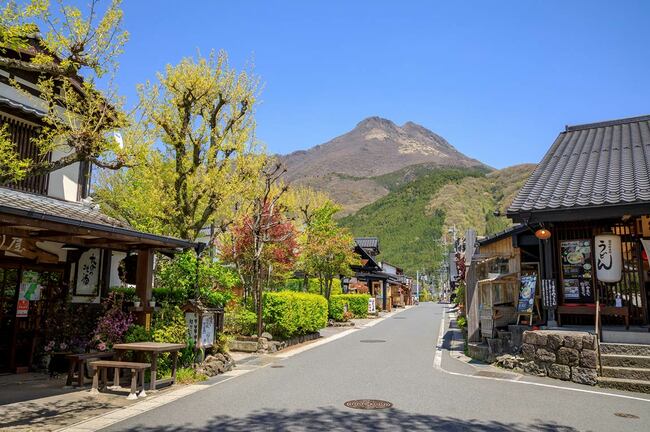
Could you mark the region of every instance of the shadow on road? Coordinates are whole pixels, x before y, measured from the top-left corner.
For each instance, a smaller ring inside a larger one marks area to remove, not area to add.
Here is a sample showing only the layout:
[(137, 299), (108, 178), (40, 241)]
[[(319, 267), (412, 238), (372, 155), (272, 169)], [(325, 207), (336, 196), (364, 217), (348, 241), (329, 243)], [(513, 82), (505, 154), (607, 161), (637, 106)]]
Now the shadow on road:
[(127, 429), (134, 431), (161, 431), (165, 432), (190, 431), (256, 432), (265, 431), (429, 431), (433, 430), (482, 432), (487, 431), (520, 431), (561, 432), (576, 431), (571, 427), (563, 426), (556, 423), (537, 420), (532, 424), (511, 423), (490, 421), (468, 420), (440, 416), (411, 414), (397, 409), (390, 409), (379, 412), (363, 411), (356, 412), (331, 408), (322, 408), (315, 410), (289, 412), (285, 410), (266, 410), (256, 411), (243, 418), (224, 416), (214, 418), (206, 426), (198, 427), (188, 424), (173, 426), (160, 426), (150, 427), (135, 425)]

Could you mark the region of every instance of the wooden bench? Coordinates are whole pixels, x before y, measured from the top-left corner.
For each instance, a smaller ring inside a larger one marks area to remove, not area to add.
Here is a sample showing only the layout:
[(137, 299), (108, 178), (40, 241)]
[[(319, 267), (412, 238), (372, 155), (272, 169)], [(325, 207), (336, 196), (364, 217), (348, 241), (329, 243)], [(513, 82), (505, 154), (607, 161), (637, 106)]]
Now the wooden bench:
[(86, 362), (89, 360), (98, 359), (110, 359), (114, 357), (114, 352), (110, 351), (100, 352), (74, 354), (68, 354), (66, 357), (69, 363), (68, 372), (66, 383), (66, 387), (73, 386), (74, 374), (77, 373), (77, 387), (84, 387), (84, 382)]
[[(144, 385), (144, 380), (145, 370), (151, 367), (150, 363), (127, 362), (107, 360), (94, 361), (89, 363), (94, 369), (92, 389), (91, 394), (95, 395), (99, 394), (99, 376), (101, 370), (101, 375), (103, 387), (107, 385), (107, 370), (114, 367), (114, 388), (119, 388), (120, 369), (131, 369), (131, 384), (130, 393), (127, 398), (131, 400), (146, 396)], [(142, 389), (138, 396), (137, 392), (138, 375), (139, 376)]]
[[(558, 323), (561, 327), (561, 319), (562, 315), (587, 315), (596, 316), (596, 309), (595, 305), (589, 304), (584, 305), (571, 306), (563, 305), (558, 306)], [(629, 311), (628, 307), (600, 306), (600, 312), (602, 316), (618, 316), (623, 317), (625, 323), (626, 329), (629, 329)]]

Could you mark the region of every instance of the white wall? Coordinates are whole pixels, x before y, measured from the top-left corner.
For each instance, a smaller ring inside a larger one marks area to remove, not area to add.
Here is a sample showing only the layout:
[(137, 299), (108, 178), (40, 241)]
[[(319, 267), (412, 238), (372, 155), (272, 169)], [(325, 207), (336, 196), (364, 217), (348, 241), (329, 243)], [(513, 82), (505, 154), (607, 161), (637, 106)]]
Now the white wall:
[[(75, 163), (66, 167), (53, 172), (49, 176), (48, 195), (57, 198), (69, 201), (77, 201), (79, 184), (79, 163)], [(67, 154), (59, 150), (55, 150), (52, 154), (52, 161), (55, 161), (65, 156)]]

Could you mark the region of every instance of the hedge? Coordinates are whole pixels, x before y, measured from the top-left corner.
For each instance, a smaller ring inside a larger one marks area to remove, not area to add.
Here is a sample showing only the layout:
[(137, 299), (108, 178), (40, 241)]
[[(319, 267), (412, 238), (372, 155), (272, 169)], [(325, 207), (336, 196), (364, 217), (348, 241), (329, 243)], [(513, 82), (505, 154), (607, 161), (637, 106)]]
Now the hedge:
[(284, 339), (315, 332), (327, 325), (328, 307), (327, 302), (322, 295), (286, 291), (270, 292), (264, 294), (264, 301), (263, 316), (266, 330), (272, 334), (275, 338)]
[(355, 318), (364, 318), (367, 316), (368, 306), (368, 301), (371, 295), (365, 294), (343, 294), (339, 295), (334, 295), (330, 297), (329, 310), (329, 317), (337, 321), (343, 321), (344, 317), (343, 316), (346, 303), (348, 306), (348, 311), (352, 313)]

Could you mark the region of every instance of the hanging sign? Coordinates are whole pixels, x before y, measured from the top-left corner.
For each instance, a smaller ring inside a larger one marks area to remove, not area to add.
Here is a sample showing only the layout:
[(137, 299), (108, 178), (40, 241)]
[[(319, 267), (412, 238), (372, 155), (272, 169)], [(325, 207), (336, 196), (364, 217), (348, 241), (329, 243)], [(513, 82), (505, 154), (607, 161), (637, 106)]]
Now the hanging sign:
[(39, 278), (39, 273), (32, 271), (24, 271), (22, 275), (21, 282), (19, 288), (19, 292), (16, 313), (16, 317), (24, 317), (28, 316), (29, 308), (29, 301), (36, 301), (40, 300), (42, 287), (38, 284)]
[(621, 280), (622, 272), (622, 258), (621, 241), (620, 236), (612, 234), (603, 234), (595, 237), (596, 278), (600, 281), (610, 283), (614, 283)]

